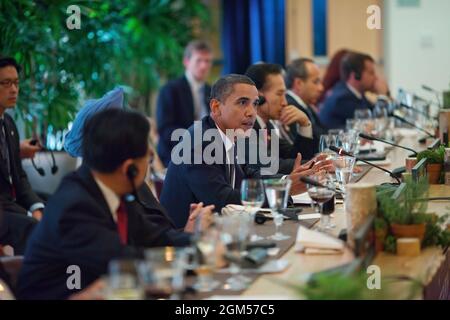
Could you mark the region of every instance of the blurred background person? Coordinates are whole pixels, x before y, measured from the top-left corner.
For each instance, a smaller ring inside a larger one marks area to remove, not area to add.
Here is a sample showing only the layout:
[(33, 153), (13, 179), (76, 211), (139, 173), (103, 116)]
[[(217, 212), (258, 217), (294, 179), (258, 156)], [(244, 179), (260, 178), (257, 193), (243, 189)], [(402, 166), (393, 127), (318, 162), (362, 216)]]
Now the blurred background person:
[(189, 43), (185, 49), (183, 60), (185, 70), (185, 74), (180, 78), (170, 81), (162, 87), (158, 97), (157, 103), (156, 118), (159, 136), (157, 151), (166, 168), (170, 160), (171, 152), (177, 142), (171, 141), (171, 136), (173, 131), (180, 128), (186, 129), (190, 127), (195, 120), (200, 120), (205, 116), (209, 114), (209, 103), (210, 87), (206, 82), (209, 75), (213, 59), (213, 54), (209, 44), (203, 41), (196, 40)]

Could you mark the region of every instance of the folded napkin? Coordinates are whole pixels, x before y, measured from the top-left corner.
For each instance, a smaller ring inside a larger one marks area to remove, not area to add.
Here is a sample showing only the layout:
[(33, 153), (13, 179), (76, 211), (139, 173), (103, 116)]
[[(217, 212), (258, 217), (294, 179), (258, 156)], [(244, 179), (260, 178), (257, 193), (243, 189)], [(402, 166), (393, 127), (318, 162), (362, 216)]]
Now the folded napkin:
[[(253, 209), (250, 209), (241, 205), (233, 204), (229, 204), (225, 207), (221, 209), (223, 210), (221, 211), (222, 215), (228, 215), (244, 213), (244, 212), (250, 214), (251, 214)], [(271, 210), (267, 208), (263, 208), (265, 209), (260, 209), (257, 211), (264, 211), (264, 213), (271, 213)]]
[(292, 196), (293, 202), (295, 204), (311, 204), (312, 202), (312, 200), (309, 195), (308, 192), (306, 192)]
[(324, 233), (306, 228), (302, 226), (299, 226), (295, 246), (295, 251), (300, 252), (307, 254), (339, 254), (343, 252), (344, 246), (344, 242), (341, 240)]

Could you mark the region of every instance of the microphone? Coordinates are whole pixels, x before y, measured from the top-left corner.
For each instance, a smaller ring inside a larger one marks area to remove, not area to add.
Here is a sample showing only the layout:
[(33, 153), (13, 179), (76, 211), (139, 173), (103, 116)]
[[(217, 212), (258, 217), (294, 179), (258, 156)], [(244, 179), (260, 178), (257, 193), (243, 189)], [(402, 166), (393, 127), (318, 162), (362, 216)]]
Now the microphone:
[(386, 140), (385, 140), (372, 136), (362, 133), (360, 133), (359, 136), (360, 137), (364, 139), (374, 141), (378, 141), (387, 144), (410, 151), (414, 153), (414, 156), (417, 156), (417, 152), (414, 150), (410, 148), (393, 143)]
[(440, 92), (426, 85), (422, 85), (422, 89), (424, 89), (426, 91), (438, 94), (440, 94)]
[(312, 185), (317, 187), (324, 188), (340, 194), (345, 195), (345, 192), (342, 191), (328, 186), (324, 185), (317, 181), (308, 177), (304, 176), (303, 176), (299, 178), (303, 183)]
[(347, 152), (341, 148), (338, 148), (334, 146), (330, 146), (329, 149), (335, 152), (340, 155), (344, 155), (346, 156), (353, 157), (358, 161), (360, 161), (378, 169), (387, 173), (393, 178), (397, 181), (397, 184), (401, 184), (401, 180), (392, 172), (386, 169), (374, 164), (370, 162), (359, 158), (348, 152)]
[(442, 106), (440, 100), (440, 94), (442, 93), (437, 90), (426, 85), (422, 85), (422, 89), (424, 89), (424, 90), (435, 94), (438, 105), (438, 106), (441, 110)]
[(421, 115), (427, 118), (427, 119), (431, 119), (428, 113), (424, 112), (413, 107), (402, 102), (401, 102), (397, 105), (399, 106), (409, 110), (413, 112)]
[(429, 133), (429, 132), (413, 123), (398, 115), (394, 113), (393, 112), (392, 117), (393, 117), (404, 123), (405, 123), (426, 134), (430, 137), (435, 138), (436, 138), (434, 134)]

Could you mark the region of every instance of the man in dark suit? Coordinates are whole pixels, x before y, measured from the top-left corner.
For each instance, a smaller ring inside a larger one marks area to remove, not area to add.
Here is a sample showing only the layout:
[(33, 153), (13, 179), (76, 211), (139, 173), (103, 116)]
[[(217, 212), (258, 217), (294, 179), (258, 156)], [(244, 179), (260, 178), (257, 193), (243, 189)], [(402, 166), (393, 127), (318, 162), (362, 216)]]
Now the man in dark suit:
[[(112, 259), (142, 257), (142, 249), (148, 247), (172, 245), (181, 246), (190, 244), (190, 236), (184, 233), (171, 231), (147, 219), (144, 209), (137, 198), (134, 190), (143, 184), (150, 157), (148, 142), (149, 124), (145, 117), (134, 112), (117, 109), (108, 109), (93, 116), (85, 125), (82, 144), (83, 164), (77, 171), (66, 176), (56, 192), (49, 200), (43, 219), (30, 237), (18, 283), (18, 297), (26, 299), (64, 299), (77, 291), (85, 288), (99, 277), (107, 272), (107, 265)], [(69, 275), (68, 266), (77, 266), (80, 271), (80, 287), (72, 290), (67, 284)], [(132, 192), (135, 196), (129, 197)]]
[(331, 95), (327, 97), (320, 111), (319, 117), (323, 125), (330, 129), (341, 129), (345, 128), (346, 120), (354, 117), (355, 110), (362, 109), (372, 109), (373, 105), (366, 99), (365, 95), (366, 91), (375, 91), (375, 85), (377, 81), (377, 76), (375, 70), (375, 64), (373, 58), (368, 55), (360, 53), (353, 52), (346, 55), (341, 62), (341, 81), (336, 84), (332, 91)]
[[(258, 109), (257, 119), (255, 125), (255, 129), (275, 129), (279, 139), (279, 153), (280, 159), (291, 159), (290, 163), (292, 164), (298, 153), (301, 153), (303, 160), (310, 160), (315, 155), (308, 151), (312, 149), (313, 143), (311, 138), (313, 133), (311, 123), (307, 115), (294, 106), (287, 103), (286, 98), (286, 88), (283, 76), (283, 70), (281, 66), (276, 64), (260, 63), (251, 66), (247, 69), (246, 73), (255, 83), (261, 99)], [(286, 167), (289, 169), (287, 161), (280, 160), (280, 168)], [(267, 130), (269, 135), (271, 130)]]
[(286, 96), (288, 105), (293, 105), (306, 114), (308, 117), (312, 127), (312, 148), (306, 149), (302, 155), (306, 158), (310, 158), (319, 152), (320, 135), (326, 134), (327, 130), (322, 125), (313, 107), (317, 102), (323, 91), (323, 86), (320, 77), (320, 72), (319, 68), (312, 59), (304, 58), (293, 60), (286, 68), (285, 82), (288, 89)]
[(160, 91), (157, 102), (156, 118), (159, 137), (158, 147), (157, 145), (158, 154), (166, 168), (170, 160), (171, 152), (176, 143), (171, 138), (173, 131), (177, 129), (187, 129), (193, 124), (195, 120), (200, 120), (205, 116), (209, 114), (209, 102), (210, 86), (205, 82), (209, 74), (212, 64), (212, 51), (208, 44), (202, 41), (192, 41), (187, 46), (185, 50), (183, 62), (185, 69), (185, 73), (182, 77), (167, 83)]
[[(28, 181), (27, 176), (22, 167), (18, 130), (11, 116), (4, 112), (7, 110), (15, 107), (17, 101), (19, 90), (19, 77), (20, 67), (13, 58), (0, 58), (0, 175), (0, 244), (6, 245), (10, 245), (14, 248), (15, 254), (22, 254), (29, 234), (37, 221), (36, 219), (41, 219), (44, 206), (43, 202), (33, 191)], [(32, 213), (33, 218), (27, 216), (28, 212)]]
[[(252, 130), (255, 122), (258, 102), (258, 92), (253, 81), (246, 76), (238, 75), (228, 75), (218, 80), (212, 88), (210, 105), (211, 114), (203, 119), (201, 123), (196, 123), (187, 130), (181, 141), (174, 149), (174, 158), (169, 165), (161, 197), (161, 202), (175, 223), (176, 227), (182, 227), (186, 222), (188, 217), (186, 213), (191, 203), (202, 202), (206, 205), (213, 204), (219, 213), (227, 204), (240, 204), (240, 184), (243, 178), (260, 178), (259, 172), (251, 169), (247, 166), (246, 159), (239, 158), (240, 148), (246, 146), (240, 142), (247, 137)], [(299, 176), (313, 173), (300, 163), (301, 157), (299, 156), (289, 176), (292, 181), (291, 194), (296, 194), (304, 190), (304, 186), (299, 180)]]

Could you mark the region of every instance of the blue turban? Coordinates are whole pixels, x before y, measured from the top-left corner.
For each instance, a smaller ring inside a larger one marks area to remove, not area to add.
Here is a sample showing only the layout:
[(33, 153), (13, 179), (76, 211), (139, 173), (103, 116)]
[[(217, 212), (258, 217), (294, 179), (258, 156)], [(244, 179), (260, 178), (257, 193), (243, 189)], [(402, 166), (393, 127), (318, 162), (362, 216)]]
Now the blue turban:
[(88, 100), (82, 108), (77, 114), (70, 131), (65, 135), (64, 148), (72, 157), (82, 157), (82, 150), (83, 128), (86, 121), (95, 114), (100, 111), (110, 108), (123, 108), (123, 88), (117, 87), (105, 94), (102, 98), (95, 100)]

